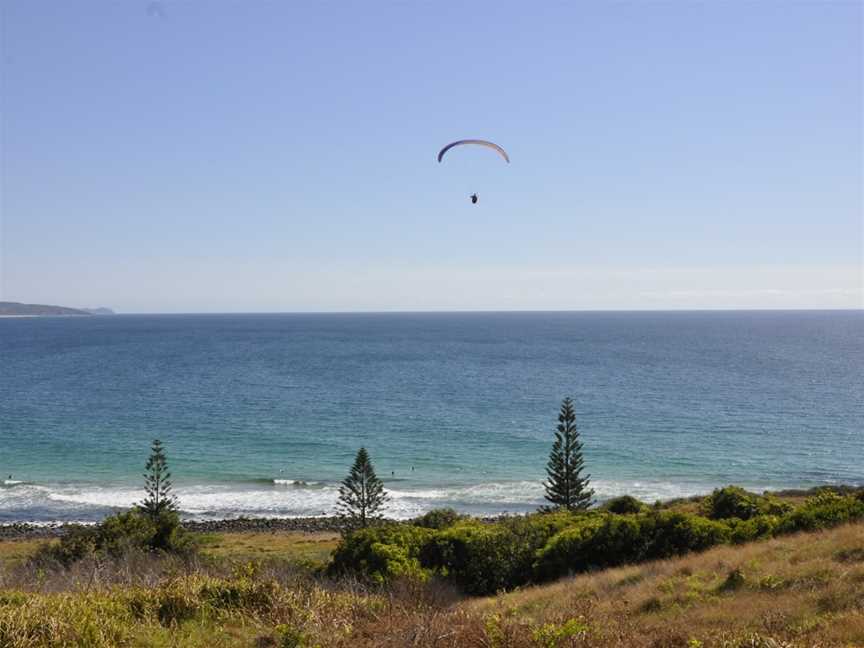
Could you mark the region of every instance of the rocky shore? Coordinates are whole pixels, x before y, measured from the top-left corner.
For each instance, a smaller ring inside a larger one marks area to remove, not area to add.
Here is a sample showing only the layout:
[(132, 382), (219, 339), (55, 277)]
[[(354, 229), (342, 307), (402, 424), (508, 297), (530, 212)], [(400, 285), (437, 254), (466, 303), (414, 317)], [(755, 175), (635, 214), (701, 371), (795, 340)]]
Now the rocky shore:
[[(193, 532), (213, 532), (228, 533), (251, 532), (302, 532), (306, 533), (337, 532), (341, 530), (341, 520), (336, 517), (312, 517), (308, 518), (241, 518), (207, 521), (183, 521), (183, 527)], [(9, 524), (0, 524), (0, 539), (30, 539), (55, 538), (63, 536), (72, 525), (62, 524), (35, 525), (24, 523), (13, 523)]]

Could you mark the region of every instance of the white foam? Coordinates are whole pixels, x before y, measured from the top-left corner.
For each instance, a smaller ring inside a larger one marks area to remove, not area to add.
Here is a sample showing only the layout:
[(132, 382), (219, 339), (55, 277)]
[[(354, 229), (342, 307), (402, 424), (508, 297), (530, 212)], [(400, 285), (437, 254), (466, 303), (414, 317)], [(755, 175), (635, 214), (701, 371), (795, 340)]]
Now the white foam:
[[(230, 484), (182, 486), (175, 489), (184, 517), (194, 519), (217, 519), (241, 516), (254, 517), (299, 517), (333, 515), (336, 511), (339, 485), (286, 479), (254, 485)], [(412, 488), (386, 489), (390, 498), (384, 511), (389, 518), (404, 519), (417, 516), (431, 509), (448, 506), (479, 515), (531, 510), (545, 503), (542, 481), (493, 482), (436, 488)], [(130, 508), (145, 498), (145, 492), (140, 488), (87, 485), (39, 485), (28, 483), (0, 490), (0, 509), (29, 517), (29, 511), (41, 511), (38, 517), (55, 516), (57, 520), (85, 519), (103, 515), (108, 510)], [(612, 481), (596, 480), (591, 483), (600, 501), (623, 494), (630, 494), (646, 502), (706, 493), (711, 487), (693, 483), (678, 483), (663, 481)]]
[(3, 481), (3, 485), (6, 486), (13, 486), (18, 485), (26, 483), (20, 480), (6, 479), (4, 480)]
[(287, 479), (273, 479), (272, 481), (273, 485), (282, 486), (309, 487), (315, 487), (321, 485), (321, 483), (316, 481), (297, 480)]

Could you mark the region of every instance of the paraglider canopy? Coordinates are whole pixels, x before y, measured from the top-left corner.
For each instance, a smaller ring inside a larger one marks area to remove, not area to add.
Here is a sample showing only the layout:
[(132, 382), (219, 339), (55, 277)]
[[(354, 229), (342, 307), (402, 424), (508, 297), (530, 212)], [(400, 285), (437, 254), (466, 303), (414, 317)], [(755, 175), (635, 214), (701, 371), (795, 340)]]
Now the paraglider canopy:
[(510, 162), (509, 156), (503, 148), (493, 142), (477, 139), (466, 139), (453, 142), (442, 148), (438, 154), (437, 159), (439, 163), (442, 161), (444, 155), (453, 147), (464, 145), (477, 145), (489, 148), (495, 151), (508, 163)]

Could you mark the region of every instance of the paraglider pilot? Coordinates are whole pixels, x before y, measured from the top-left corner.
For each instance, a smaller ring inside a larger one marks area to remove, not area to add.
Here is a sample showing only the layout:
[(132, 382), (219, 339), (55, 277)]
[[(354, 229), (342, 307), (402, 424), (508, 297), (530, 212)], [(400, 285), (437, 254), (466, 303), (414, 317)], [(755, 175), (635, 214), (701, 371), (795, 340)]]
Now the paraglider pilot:
[(472, 204), (476, 204), (477, 203), (479, 198), (477, 194), (475, 193), (470, 196), (470, 197)]

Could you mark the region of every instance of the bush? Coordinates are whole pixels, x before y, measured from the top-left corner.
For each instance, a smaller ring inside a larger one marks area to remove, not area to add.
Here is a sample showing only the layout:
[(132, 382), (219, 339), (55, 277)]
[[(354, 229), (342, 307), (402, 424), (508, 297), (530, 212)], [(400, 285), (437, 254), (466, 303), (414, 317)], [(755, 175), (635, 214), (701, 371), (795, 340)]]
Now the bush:
[(97, 547), (97, 530), (93, 527), (87, 527), (80, 525), (71, 525), (65, 535), (61, 537), (60, 541), (46, 544), (41, 546), (31, 559), (31, 562), (37, 565), (42, 565), (54, 563), (67, 567), (76, 562), (94, 553)]
[(106, 517), (95, 529), (97, 542), (95, 548), (114, 556), (119, 556), (132, 549), (141, 550), (149, 550), (157, 532), (155, 524), (147, 517), (135, 511), (129, 511)]
[(500, 525), (486, 524), (475, 522), (467, 522), (436, 533), (422, 548), (420, 559), (423, 566), (435, 570), (443, 576), (454, 580), (467, 592), (477, 594), (493, 593), (508, 586), (512, 582), (513, 560), (518, 561), (518, 557), (511, 555), (510, 550), (515, 549)]
[(716, 489), (704, 500), (703, 508), (708, 518), (720, 520), (735, 518), (747, 520), (758, 515), (784, 515), (793, 509), (790, 505), (770, 495), (761, 496), (747, 491), (740, 487), (734, 486), (728, 486), (721, 489)]
[(184, 529), (181, 525), (179, 515), (173, 511), (164, 511), (152, 522), (156, 530), (149, 542), (149, 549), (184, 555), (192, 553), (197, 549), (197, 541), (195, 536)]
[(182, 554), (192, 552), (195, 547), (193, 537), (180, 526), (179, 518), (176, 513), (166, 511), (159, 515), (158, 519), (154, 520), (136, 510), (109, 515), (100, 523), (92, 527), (74, 526), (56, 543), (49, 544), (40, 549), (32, 560), (37, 563), (54, 562), (67, 567), (75, 562), (93, 554), (101, 554), (113, 557), (119, 557), (130, 551), (161, 551), (169, 553)]
[[(604, 505), (605, 510), (584, 513), (546, 512), (523, 517), (506, 518), (490, 523), (459, 517), (453, 510), (432, 511), (417, 520), (417, 525), (392, 525), (354, 532), (344, 539), (334, 554), (330, 573), (352, 572), (375, 582), (384, 582), (400, 576), (424, 578), (433, 573), (453, 582), (469, 594), (484, 595), (534, 582), (564, 576), (570, 573), (646, 560), (669, 558), (726, 543), (741, 543), (800, 530), (821, 529), (864, 518), (864, 503), (857, 492), (846, 496), (824, 490), (790, 513), (790, 506), (772, 497), (751, 494), (736, 486), (716, 490), (706, 501), (705, 510), (713, 516), (727, 516), (716, 519), (665, 509), (650, 509), (631, 497), (620, 497)], [(86, 536), (78, 543), (87, 548)]]
[(560, 532), (551, 538), (543, 548), (538, 551), (534, 567), (536, 576), (541, 580), (557, 578), (585, 568), (584, 551), (587, 544), (604, 522), (602, 518), (596, 516), (584, 520), (579, 524), (570, 527)]
[(450, 527), (466, 517), (460, 514), (452, 508), (441, 508), (439, 509), (434, 509), (411, 521), (411, 524), (420, 527), (432, 529), (442, 529)]
[(490, 594), (502, 589), (507, 589), (528, 583), (533, 579), (536, 553), (557, 533), (582, 517), (566, 512), (556, 512), (523, 517), (507, 518), (495, 523), (487, 524), (474, 521), (461, 523), (435, 534), (423, 548), (421, 554), (421, 564), (456, 582), (464, 591), (474, 594)]
[(746, 521), (759, 513), (759, 508), (756, 495), (748, 492), (741, 487), (733, 486), (728, 486), (721, 489), (716, 489), (704, 501), (704, 511), (709, 518), (716, 519), (738, 518)]
[(864, 502), (853, 496), (843, 496), (831, 491), (824, 491), (809, 499), (801, 506), (784, 516), (780, 521), (776, 533), (781, 534), (802, 531), (810, 531), (829, 528), (848, 522), (864, 519)]
[(772, 537), (780, 524), (780, 518), (775, 515), (760, 515), (747, 520), (730, 520), (727, 522), (731, 528), (731, 542), (735, 544), (739, 544), (765, 538)]
[(681, 555), (693, 551), (701, 551), (716, 545), (728, 542), (731, 538), (731, 530), (727, 524), (698, 516), (664, 511), (650, 514), (641, 519), (642, 532), (647, 541), (643, 557), (649, 559), (658, 559)]
[(434, 532), (432, 530), (405, 524), (391, 524), (383, 526), (360, 529), (350, 533), (342, 539), (334, 552), (328, 571), (331, 575), (350, 573), (377, 583), (383, 583), (398, 577), (425, 578), (427, 574), (421, 568), (419, 558), (421, 548)]
[(648, 509), (647, 505), (632, 496), (625, 495), (608, 500), (602, 507), (602, 509), (614, 514), (633, 514), (642, 512)]
[(653, 511), (642, 516), (609, 514), (604, 517), (596, 517), (558, 533), (537, 555), (536, 572), (538, 578), (547, 579), (560, 577), (575, 572), (598, 568), (605, 568), (647, 559), (660, 559), (706, 549), (729, 541), (732, 535), (729, 525), (698, 516), (681, 513)]

